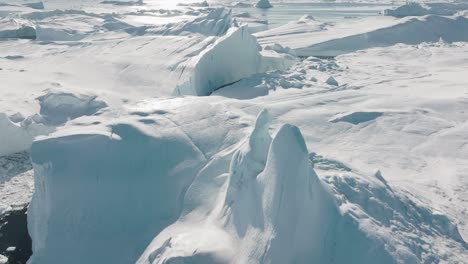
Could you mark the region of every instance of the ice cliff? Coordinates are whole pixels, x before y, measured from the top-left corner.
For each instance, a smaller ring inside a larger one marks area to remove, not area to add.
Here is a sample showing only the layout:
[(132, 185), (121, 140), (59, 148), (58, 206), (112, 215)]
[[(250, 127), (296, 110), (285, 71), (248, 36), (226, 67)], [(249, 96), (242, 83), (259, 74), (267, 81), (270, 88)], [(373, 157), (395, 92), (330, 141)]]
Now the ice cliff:
[[(256, 38), (250, 34), (247, 27), (243, 26), (238, 28), (232, 28), (222, 37), (218, 39), (210, 46), (191, 59), (179, 66), (179, 70), (182, 78), (180, 83), (175, 90), (175, 94), (180, 95), (208, 95), (220, 87), (233, 83), (256, 73), (265, 72), (271, 70), (283, 70), (289, 67), (293, 63), (295, 59), (289, 55), (281, 56), (278, 54), (262, 54)], [(181, 75), (188, 71), (191, 74)]]

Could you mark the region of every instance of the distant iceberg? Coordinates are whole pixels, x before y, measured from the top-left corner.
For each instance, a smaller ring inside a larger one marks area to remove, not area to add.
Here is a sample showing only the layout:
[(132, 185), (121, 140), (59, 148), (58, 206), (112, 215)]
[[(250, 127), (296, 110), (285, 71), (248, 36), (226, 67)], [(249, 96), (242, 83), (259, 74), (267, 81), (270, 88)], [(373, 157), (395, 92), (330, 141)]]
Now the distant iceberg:
[(259, 8), (268, 9), (266, 8), (271, 8), (273, 7), (269, 1), (270, 0), (259, 0), (261, 1), (257, 2), (256, 7)]

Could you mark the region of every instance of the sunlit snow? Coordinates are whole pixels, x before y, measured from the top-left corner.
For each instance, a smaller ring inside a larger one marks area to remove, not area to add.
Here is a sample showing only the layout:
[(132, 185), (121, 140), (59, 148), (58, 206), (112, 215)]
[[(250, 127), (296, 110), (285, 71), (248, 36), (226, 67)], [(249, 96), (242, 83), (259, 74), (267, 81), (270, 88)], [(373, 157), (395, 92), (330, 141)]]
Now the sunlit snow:
[[(0, 0), (0, 246), (0, 264), (29, 258), (28, 264), (177, 263), (330, 263), (467, 263), (468, 255), (468, 44), (468, 2), (327, 1), (323, 2), (296, 1), (164, 0), (46, 0), (40, 1)], [(31, 245), (10, 234), (16, 230), (26, 236), (25, 209)], [(4, 220), (18, 212), (24, 223)]]

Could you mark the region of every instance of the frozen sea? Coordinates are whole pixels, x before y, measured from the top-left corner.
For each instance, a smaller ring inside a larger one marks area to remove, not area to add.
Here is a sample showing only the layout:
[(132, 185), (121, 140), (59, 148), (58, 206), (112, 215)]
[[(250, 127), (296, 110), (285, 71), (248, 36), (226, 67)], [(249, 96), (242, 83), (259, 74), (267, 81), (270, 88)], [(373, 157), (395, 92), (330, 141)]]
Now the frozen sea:
[(255, 8), (234, 8), (234, 12), (248, 12), (262, 18), (268, 20), (270, 29), (296, 20), (305, 15), (311, 15), (316, 19), (325, 22), (335, 22), (347, 19), (353, 19), (370, 16), (377, 16), (385, 9), (396, 6), (391, 4), (365, 3), (316, 2), (290, 3), (285, 3), (283, 2), (275, 4), (274, 8), (264, 10)]
[(208, 264), (253, 263), (318, 263), (322, 264), (411, 263), (465, 264), (468, 257), (468, 133), (468, 77), (468, 2), (429, 3), (272, 1), (273, 9), (254, 9), (254, 2), (208, 1), (209, 7), (201, 1), (123, 0), (42, 1), (0, 0), (0, 230), (2, 234), (0, 262), (29, 259), (29, 264), (129, 264), (199, 263)]

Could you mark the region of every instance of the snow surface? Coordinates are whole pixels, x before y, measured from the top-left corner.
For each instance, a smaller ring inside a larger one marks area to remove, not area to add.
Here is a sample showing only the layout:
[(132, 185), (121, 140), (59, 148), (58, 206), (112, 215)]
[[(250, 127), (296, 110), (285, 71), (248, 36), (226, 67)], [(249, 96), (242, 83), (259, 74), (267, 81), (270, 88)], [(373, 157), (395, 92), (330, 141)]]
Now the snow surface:
[[(464, 3), (433, 3), (409, 4), (391, 11), (395, 17), (376, 14), (380, 4), (344, 3), (273, 3), (276, 7), (265, 11), (254, 7), (255, 2), (209, 1), (80, 1), (44, 0), (42, 5), (24, 6), (27, 2), (12, 0), (0, 6), (0, 162), (0, 208), (3, 213), (26, 205), (34, 191), (28, 214), (28, 228), (34, 243), (30, 264), (99, 263), (465, 263), (468, 258), (468, 203), (467, 92), (468, 42), (467, 19)], [(336, 18), (343, 8), (352, 16)], [(326, 10), (331, 13), (321, 16), (316, 10)]]
[[(84, 134), (80, 135), (64, 128), (63, 133), (69, 134), (63, 139), (58, 133), (53, 147), (49, 140), (39, 141), (32, 148), (33, 162), (37, 164), (35, 171), (35, 179), (36, 191), (28, 212), (30, 233), (33, 241), (34, 254), (30, 263), (82, 263), (83, 253), (97, 263), (109, 262), (114, 263), (129, 263), (135, 261), (155, 235), (177, 218), (181, 210), (183, 195), (197, 173), (212, 156), (235, 143), (239, 133), (240, 123), (225, 117), (225, 106), (209, 106), (200, 102), (197, 113), (192, 111), (192, 104), (184, 107), (185, 102), (176, 98), (167, 102), (171, 109), (165, 108), (152, 108), (149, 112), (138, 109), (129, 110), (127, 121), (123, 123), (116, 123), (101, 115), (96, 122), (93, 118), (85, 119), (96, 125), (82, 126)], [(60, 170), (56, 159), (69, 160), (70, 155), (74, 155), (73, 170), (65, 164)], [(86, 192), (87, 196), (77, 200), (81, 192)], [(117, 255), (114, 248), (126, 248)], [(164, 204), (155, 205), (154, 201), (165, 200)], [(186, 116), (173, 122), (173, 116)], [(66, 205), (69, 209), (62, 211), (61, 207)], [(143, 201), (140, 197), (153, 197)], [(62, 225), (71, 222), (76, 223), (72, 225)], [(122, 161), (114, 165), (116, 159)], [(48, 151), (51, 147), (56, 150)], [(83, 225), (88, 226), (84, 231)], [(117, 217), (120, 221), (114, 222)], [(147, 107), (153, 107), (152, 103)]]
[[(420, 206), (405, 194), (389, 186), (379, 172), (375, 179), (345, 165), (309, 154), (303, 137), (297, 127), (283, 124), (270, 138), (269, 131), (269, 118), (266, 111), (260, 112), (252, 133), (246, 133), (235, 109), (224, 104), (207, 104), (209, 99), (197, 100), (187, 105), (179, 99), (170, 99), (160, 104), (150, 101), (119, 115), (123, 123), (97, 124), (96, 120), (106, 120), (105, 115), (83, 119), (76, 127), (65, 127), (49, 137), (35, 142), (32, 153), (36, 176), (36, 191), (28, 214), (34, 254), (30, 263), (58, 262), (79, 263), (83, 253), (97, 262), (127, 263), (132, 261), (146, 248), (137, 263), (164, 263), (175, 261), (202, 263), (264, 263), (316, 262), (323, 263), (369, 263), (376, 260), (380, 263), (411, 263), (426, 262), (443, 257), (450, 263), (462, 262), (466, 254), (466, 245), (453, 222), (447, 217)], [(326, 173), (333, 175), (320, 179), (311, 166), (316, 162), (320, 168), (331, 167)], [(191, 111), (193, 103), (202, 104), (204, 111), (196, 114)], [(115, 248), (125, 246), (126, 250), (115, 254)], [(155, 206), (153, 201), (163, 199), (167, 202)], [(75, 198), (82, 192), (87, 194), (79, 200)], [(74, 161), (73, 165), (68, 162), (70, 156)], [(414, 244), (423, 250), (414, 250)], [(164, 147), (164, 152), (155, 151)], [(150, 243), (152, 235), (157, 237)], [(120, 220), (111, 224), (115, 218)]]
[(468, 40), (468, 18), (464, 16), (448, 16), (429, 15), (421, 17), (407, 17), (399, 19), (387, 17), (371, 17), (348, 21), (337, 22), (336, 24), (324, 23), (320, 23), (315, 21), (291, 23), (277, 28), (255, 34), (262, 45), (268, 45), (272, 43), (278, 43), (292, 48), (298, 56), (335, 56), (373, 47), (383, 47), (390, 46), (401, 43), (408, 44), (418, 44), (424, 42), (436, 42), (441, 38), (445, 41), (449, 42), (464, 41)]

